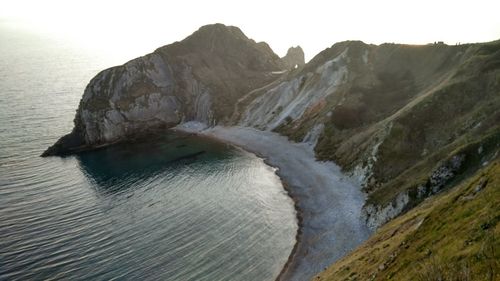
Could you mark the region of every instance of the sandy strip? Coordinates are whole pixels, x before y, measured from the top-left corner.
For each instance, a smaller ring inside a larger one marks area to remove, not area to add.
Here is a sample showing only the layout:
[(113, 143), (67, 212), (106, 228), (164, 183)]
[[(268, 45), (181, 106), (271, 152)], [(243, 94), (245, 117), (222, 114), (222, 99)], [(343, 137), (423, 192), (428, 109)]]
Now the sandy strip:
[(195, 132), (221, 140), (236, 145), (261, 157), (270, 165), (278, 168), (277, 173), (284, 182), (289, 194), (296, 203), (296, 207), (298, 212), (299, 230), (297, 243), (285, 267), (279, 276), (279, 280), (308, 280), (368, 238), (369, 231), (360, 219), (361, 209), (365, 199), (360, 187), (352, 182), (348, 177), (343, 176), (338, 167), (332, 163), (316, 161), (311, 146), (290, 142), (287, 138), (273, 132), (263, 131), (245, 127), (218, 127), (202, 130), (192, 126), (184, 126), (177, 129), (184, 131)]

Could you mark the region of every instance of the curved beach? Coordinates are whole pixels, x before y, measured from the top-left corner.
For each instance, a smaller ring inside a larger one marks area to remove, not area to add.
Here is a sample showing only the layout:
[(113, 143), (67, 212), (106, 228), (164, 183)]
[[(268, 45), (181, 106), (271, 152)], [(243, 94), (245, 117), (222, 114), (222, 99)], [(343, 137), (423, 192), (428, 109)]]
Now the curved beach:
[(276, 133), (245, 127), (216, 127), (203, 130), (195, 127), (181, 126), (176, 129), (190, 132), (194, 132), (236, 145), (265, 159), (266, 163), (277, 168), (277, 172), (289, 194), (295, 202), (299, 227), (296, 244), (285, 266), (279, 276), (277, 280), (308, 280), (332, 263), (346, 254), (369, 237), (369, 231), (360, 218), (361, 210), (364, 203), (364, 196), (359, 186), (342, 174), (338, 166), (330, 162), (317, 162), (311, 147), (306, 144), (290, 142), (287, 138)]

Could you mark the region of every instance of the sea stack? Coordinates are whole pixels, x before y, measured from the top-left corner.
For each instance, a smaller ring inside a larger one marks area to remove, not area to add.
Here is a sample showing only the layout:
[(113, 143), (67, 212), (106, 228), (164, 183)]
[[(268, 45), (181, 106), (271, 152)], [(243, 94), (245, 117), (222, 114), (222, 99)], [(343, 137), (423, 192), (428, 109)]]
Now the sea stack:
[(284, 64), (286, 65), (287, 69), (293, 69), (297, 67), (301, 67), (301, 66), (305, 65), (305, 58), (304, 53), (301, 47), (299, 46), (295, 46), (297, 47), (290, 47), (287, 52), (287, 54), (283, 57), (282, 58)]

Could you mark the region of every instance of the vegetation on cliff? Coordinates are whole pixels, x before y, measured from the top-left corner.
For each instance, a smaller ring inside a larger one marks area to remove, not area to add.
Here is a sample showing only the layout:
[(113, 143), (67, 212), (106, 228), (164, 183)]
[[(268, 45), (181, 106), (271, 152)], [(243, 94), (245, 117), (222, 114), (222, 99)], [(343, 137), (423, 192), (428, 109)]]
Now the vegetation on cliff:
[[(278, 85), (261, 90), (251, 103), (245, 101), (247, 110), (241, 119), (243, 124), (279, 132), (298, 142), (311, 142), (319, 159), (333, 161), (362, 182), (369, 195), (368, 203), (378, 206), (381, 212), (385, 212), (384, 207), (394, 203), (402, 193), (409, 197), (387, 217), (377, 219), (376, 227), (400, 212), (409, 209), (450, 183), (463, 177), (465, 171), (471, 172), (497, 153), (500, 127), (500, 41), (452, 46), (441, 44), (432, 44), (419, 46), (395, 44), (368, 45), (358, 41), (346, 41), (334, 45), (319, 54), (303, 67), (287, 74)], [(451, 177), (434, 184), (431, 178), (445, 168), (446, 161), (454, 157), (467, 157)], [(472, 149), (481, 150), (479, 159), (472, 153)], [(417, 189), (428, 189), (423, 193), (413, 196)], [(386, 216), (369, 212), (368, 216)], [(463, 149), (464, 155), (458, 156)]]

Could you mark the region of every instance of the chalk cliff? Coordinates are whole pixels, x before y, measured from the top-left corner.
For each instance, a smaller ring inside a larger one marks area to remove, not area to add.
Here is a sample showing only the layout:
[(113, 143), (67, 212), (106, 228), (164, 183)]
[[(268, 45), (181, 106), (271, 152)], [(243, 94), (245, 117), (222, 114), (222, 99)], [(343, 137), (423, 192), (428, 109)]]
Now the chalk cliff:
[(184, 40), (159, 48), (152, 53), (128, 62), (123, 65), (104, 70), (91, 80), (85, 90), (74, 120), (75, 125), (74, 130), (45, 152), (44, 156), (69, 153), (123, 140), (138, 134), (160, 128), (169, 128), (181, 122), (194, 120), (212, 125), (221, 122), (230, 115), (237, 100), (242, 96), (252, 90), (263, 86), (276, 79), (279, 72), (285, 69), (285, 65), (265, 42), (258, 43), (246, 37), (239, 28), (220, 24), (215, 24), (202, 27)]

